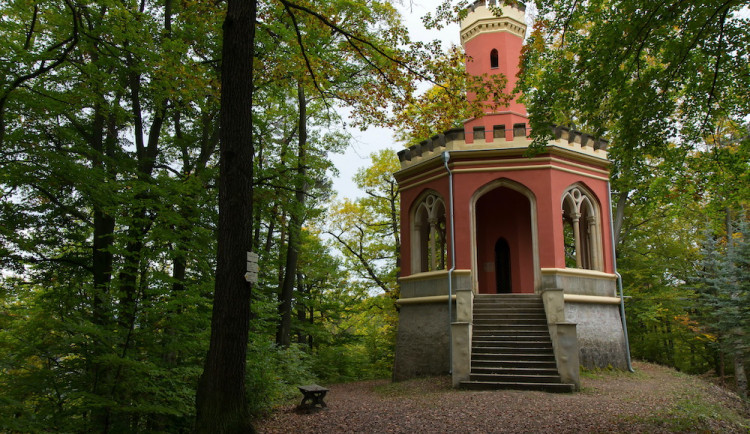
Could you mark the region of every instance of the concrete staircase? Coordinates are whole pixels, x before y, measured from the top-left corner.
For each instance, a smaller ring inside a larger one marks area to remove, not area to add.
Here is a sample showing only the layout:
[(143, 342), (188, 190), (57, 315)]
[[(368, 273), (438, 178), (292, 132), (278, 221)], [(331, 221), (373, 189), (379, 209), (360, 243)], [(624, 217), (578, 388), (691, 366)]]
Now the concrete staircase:
[(461, 387), (469, 389), (505, 389), (534, 390), (552, 392), (574, 392), (575, 385), (562, 383), (556, 364), (542, 299), (538, 294), (479, 294), (474, 297), (471, 361), (471, 371), (469, 381), (461, 381)]

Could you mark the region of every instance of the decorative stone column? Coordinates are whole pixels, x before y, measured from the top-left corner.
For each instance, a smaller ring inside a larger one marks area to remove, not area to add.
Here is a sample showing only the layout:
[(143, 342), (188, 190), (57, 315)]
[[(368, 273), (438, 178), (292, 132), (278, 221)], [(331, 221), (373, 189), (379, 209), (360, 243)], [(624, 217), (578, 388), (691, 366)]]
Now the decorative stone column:
[(429, 254), (430, 270), (433, 271), (437, 269), (437, 264), (438, 258), (436, 242), (437, 226), (438, 221), (436, 217), (430, 217), (428, 221), (429, 221), (428, 241), (429, 243)]
[(573, 231), (574, 231), (575, 248), (576, 260), (576, 268), (582, 268), (582, 256), (580, 234), (580, 228), (579, 224), (580, 218), (580, 214), (576, 212), (571, 215)]

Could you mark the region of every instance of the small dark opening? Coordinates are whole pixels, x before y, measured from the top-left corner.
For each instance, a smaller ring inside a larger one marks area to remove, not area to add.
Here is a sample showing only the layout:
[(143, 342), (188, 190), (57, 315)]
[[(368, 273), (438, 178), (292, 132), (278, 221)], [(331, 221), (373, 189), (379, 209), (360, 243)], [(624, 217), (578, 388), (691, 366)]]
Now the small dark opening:
[(480, 126), (478, 127), (474, 127), (473, 130), (473, 138), (476, 139), (481, 139), (485, 138), (485, 132), (484, 127)]
[(526, 137), (526, 124), (524, 123), (517, 123), (519, 124), (514, 124), (513, 129), (514, 127), (514, 137), (522, 136)]
[(499, 238), (495, 245), (495, 272), (497, 293), (511, 293), (512, 289), (511, 285), (510, 250), (508, 242), (503, 238)]
[(490, 54), (490, 58), (491, 68), (498, 68), (499, 66), (498, 51), (497, 49), (493, 49)]
[(495, 125), (493, 128), (493, 137), (496, 138), (504, 138), (505, 136), (505, 125)]

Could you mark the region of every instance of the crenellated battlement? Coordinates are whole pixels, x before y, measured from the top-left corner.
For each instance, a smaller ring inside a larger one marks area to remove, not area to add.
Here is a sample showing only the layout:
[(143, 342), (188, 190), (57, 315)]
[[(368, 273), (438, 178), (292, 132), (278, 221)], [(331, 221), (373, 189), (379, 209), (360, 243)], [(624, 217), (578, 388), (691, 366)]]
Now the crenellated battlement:
[(569, 128), (561, 126), (554, 125), (551, 127), (555, 141), (564, 141), (570, 144), (579, 144), (584, 148), (591, 148), (596, 151), (601, 150), (606, 151), (609, 141), (602, 138), (598, 138), (588, 134), (573, 130), (571, 131)]
[[(524, 128), (514, 130), (512, 140), (508, 140), (504, 130), (481, 132), (481, 136), (476, 136), (467, 144), (465, 131), (461, 128), (455, 128), (432, 137), (408, 148), (398, 152), (399, 160), (403, 169), (413, 166), (419, 163), (439, 156), (445, 151), (493, 150), (514, 149), (524, 150), (531, 145), (532, 139), (528, 137), (528, 131)], [(609, 143), (606, 139), (600, 138), (565, 127), (554, 125), (550, 128), (554, 137), (548, 141), (548, 148), (556, 148), (574, 152), (583, 156), (592, 157), (606, 161), (607, 157), (606, 149)], [(490, 137), (489, 141), (484, 138), (484, 133)]]
[(506, 4), (501, 0), (476, 0), (473, 4), (469, 6), (469, 11), (474, 11), (478, 7), (482, 6), (487, 7), (508, 7), (516, 9), (525, 13), (526, 7), (522, 2), (514, 2), (511, 4)]

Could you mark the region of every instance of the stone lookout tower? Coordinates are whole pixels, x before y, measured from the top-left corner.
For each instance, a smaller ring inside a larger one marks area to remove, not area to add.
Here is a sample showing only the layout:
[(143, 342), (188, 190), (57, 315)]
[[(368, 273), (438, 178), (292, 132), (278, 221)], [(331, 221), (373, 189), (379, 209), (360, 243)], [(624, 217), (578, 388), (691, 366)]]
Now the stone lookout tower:
[[(470, 387), (521, 388), (567, 391), (577, 388), (579, 364), (588, 367), (625, 367), (629, 364), (612, 246), (607, 142), (559, 126), (543, 151), (532, 157), (523, 156), (531, 142), (525, 105), (515, 100), (498, 109), (487, 103), (484, 116), (466, 120), (462, 128), (449, 130), (399, 153), (401, 168), (395, 175), (401, 191), (401, 297), (394, 377), (398, 380), (425, 375), (452, 373), (454, 384)], [(461, 40), (468, 58), (466, 69), (469, 74), (504, 74), (508, 80), (508, 92), (514, 88), (526, 26), (524, 9), (488, 0), (476, 1), (461, 24)], [(502, 9), (502, 15), (492, 14), (492, 5)]]

